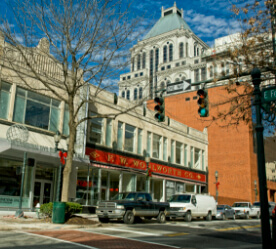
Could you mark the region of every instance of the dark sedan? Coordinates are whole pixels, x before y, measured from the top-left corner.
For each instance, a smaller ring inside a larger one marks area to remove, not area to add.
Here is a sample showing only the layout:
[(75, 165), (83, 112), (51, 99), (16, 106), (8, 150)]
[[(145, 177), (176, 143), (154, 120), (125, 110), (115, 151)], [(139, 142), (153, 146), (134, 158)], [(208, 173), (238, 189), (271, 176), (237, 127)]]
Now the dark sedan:
[(217, 210), (216, 219), (220, 219), (224, 220), (229, 218), (234, 219), (235, 219), (235, 211), (231, 206), (227, 205), (217, 205)]

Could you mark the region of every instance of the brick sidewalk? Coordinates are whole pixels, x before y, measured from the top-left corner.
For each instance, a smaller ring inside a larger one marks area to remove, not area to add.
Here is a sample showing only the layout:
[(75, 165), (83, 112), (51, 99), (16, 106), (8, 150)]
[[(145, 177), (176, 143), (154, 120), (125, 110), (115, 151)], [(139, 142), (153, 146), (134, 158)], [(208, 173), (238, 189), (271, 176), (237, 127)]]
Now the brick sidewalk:
[(47, 231), (29, 232), (34, 234), (46, 236), (58, 239), (72, 242), (101, 249), (171, 249), (176, 247), (165, 246), (156, 243), (144, 242), (136, 240), (122, 238), (114, 236), (108, 235), (104, 235), (91, 232), (86, 232), (74, 230), (66, 230), (66, 234), (64, 231)]

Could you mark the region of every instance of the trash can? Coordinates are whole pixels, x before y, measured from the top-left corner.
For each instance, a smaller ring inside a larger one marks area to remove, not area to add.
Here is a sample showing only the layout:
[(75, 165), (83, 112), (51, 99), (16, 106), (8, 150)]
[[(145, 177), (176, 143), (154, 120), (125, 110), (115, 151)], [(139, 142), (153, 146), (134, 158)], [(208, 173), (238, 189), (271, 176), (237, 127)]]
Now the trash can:
[(52, 221), (54, 223), (62, 224), (65, 223), (65, 211), (66, 203), (64, 202), (54, 202), (53, 204)]

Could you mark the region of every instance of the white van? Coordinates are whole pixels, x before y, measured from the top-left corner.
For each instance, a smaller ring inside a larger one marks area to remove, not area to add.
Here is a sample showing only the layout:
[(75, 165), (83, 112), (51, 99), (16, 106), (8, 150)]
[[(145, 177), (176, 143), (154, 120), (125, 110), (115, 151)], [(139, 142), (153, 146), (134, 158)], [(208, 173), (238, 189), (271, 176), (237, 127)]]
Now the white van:
[(182, 194), (176, 194), (171, 197), (168, 201), (170, 205), (170, 218), (174, 218), (183, 217), (185, 221), (191, 222), (192, 218), (203, 217), (208, 221), (212, 220), (213, 219), (211, 218), (216, 216), (216, 203), (215, 198), (211, 196), (206, 194), (184, 193), (180, 193)]

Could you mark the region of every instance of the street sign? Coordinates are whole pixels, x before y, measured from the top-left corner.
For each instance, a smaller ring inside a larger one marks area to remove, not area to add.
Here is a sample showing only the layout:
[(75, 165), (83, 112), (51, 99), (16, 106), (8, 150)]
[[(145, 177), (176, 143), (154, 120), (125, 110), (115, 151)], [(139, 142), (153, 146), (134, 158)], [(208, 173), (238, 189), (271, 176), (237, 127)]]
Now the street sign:
[(266, 102), (276, 101), (276, 87), (268, 87), (270, 88), (266, 88), (262, 90), (262, 93), (263, 101)]

